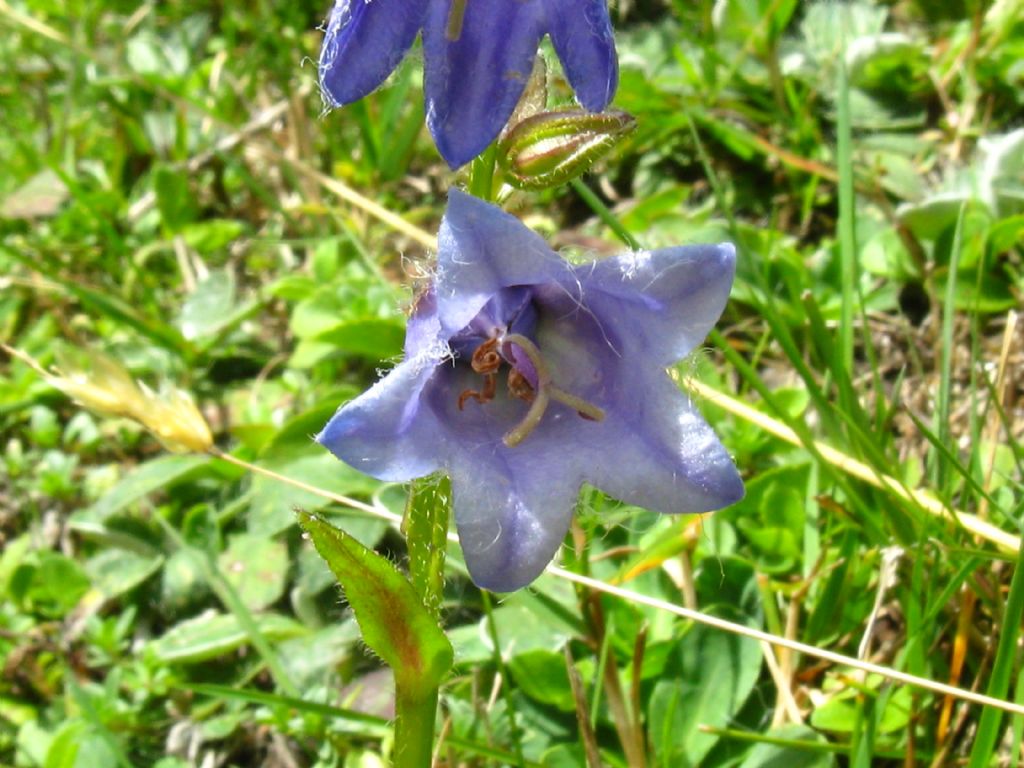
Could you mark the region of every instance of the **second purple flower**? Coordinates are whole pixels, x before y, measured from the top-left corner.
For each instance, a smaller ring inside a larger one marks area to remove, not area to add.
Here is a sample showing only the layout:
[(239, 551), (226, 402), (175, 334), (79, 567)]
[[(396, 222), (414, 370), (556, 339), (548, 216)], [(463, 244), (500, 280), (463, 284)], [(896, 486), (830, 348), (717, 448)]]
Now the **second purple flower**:
[(618, 77), (617, 60), (606, 0), (337, 0), (329, 18), (319, 64), (320, 87), (329, 106), (336, 107), (356, 101), (377, 88), (399, 64), (422, 28), (423, 37), (427, 123), (440, 153), (452, 168), (459, 167), (481, 153), (498, 135), (511, 116), (529, 78), (539, 42), (548, 33), (578, 100), (587, 111), (603, 111), (615, 93)]

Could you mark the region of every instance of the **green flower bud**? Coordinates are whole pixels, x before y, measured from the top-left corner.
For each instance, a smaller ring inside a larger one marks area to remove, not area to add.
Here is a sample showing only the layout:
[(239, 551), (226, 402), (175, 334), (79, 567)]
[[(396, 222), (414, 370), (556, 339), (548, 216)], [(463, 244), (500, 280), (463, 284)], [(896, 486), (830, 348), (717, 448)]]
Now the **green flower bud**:
[(582, 174), (596, 161), (609, 153), (619, 141), (635, 129), (637, 120), (631, 115), (621, 110), (611, 110), (600, 113), (590, 113), (580, 110), (538, 113), (521, 121), (508, 131), (498, 144), (498, 159), (510, 183), (519, 188), (537, 190), (560, 185)]

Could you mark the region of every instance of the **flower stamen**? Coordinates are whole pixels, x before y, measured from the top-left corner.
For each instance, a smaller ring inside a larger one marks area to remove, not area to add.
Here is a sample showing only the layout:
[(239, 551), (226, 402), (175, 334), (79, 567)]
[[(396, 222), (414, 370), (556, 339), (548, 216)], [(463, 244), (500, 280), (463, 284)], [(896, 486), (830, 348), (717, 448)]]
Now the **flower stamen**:
[(498, 371), (503, 361), (503, 359), (498, 349), (498, 339), (492, 338), (480, 345), (474, 352), (471, 359), (471, 367), (475, 372), (483, 374), (492, 374)]
[(524, 401), (528, 403), (532, 403), (535, 397), (535, 390), (525, 375), (513, 368), (508, 374), (507, 383), (508, 391), (511, 396)]
[(446, 38), (451, 42), (457, 42), (461, 37), (467, 0), (453, 0), (448, 19), (446, 34)]
[[(510, 396), (531, 404), (524, 418), (503, 436), (503, 442), (509, 447), (515, 447), (531, 434), (539, 424), (552, 400), (559, 402), (575, 410), (581, 418), (591, 421), (601, 421), (606, 417), (603, 409), (553, 384), (549, 370), (539, 349), (533, 341), (519, 333), (507, 333), (487, 339), (475, 349), (471, 357), (470, 364), (473, 371), (483, 376), (484, 382), (481, 390), (466, 389), (458, 397), (457, 406), (461, 412), (470, 398), (483, 405), (494, 399), (497, 389), (497, 374), (504, 362), (509, 361), (511, 367), (507, 379), (508, 392)], [(511, 354), (502, 355), (503, 345), (515, 345), (529, 360), (536, 374), (536, 384), (522, 371), (515, 366)]]
[(457, 403), (459, 410), (463, 410), (466, 401), (472, 399), (481, 404), (485, 404), (493, 399), (497, 390), (497, 374), (492, 372), (484, 374), (484, 385), (481, 391), (466, 389), (459, 396)]
[(497, 373), (503, 361), (499, 351), (497, 339), (490, 339), (477, 347), (470, 360), (472, 371), (484, 375), (484, 385), (482, 390), (465, 389), (460, 395), (457, 402), (459, 410), (463, 410), (465, 403), (470, 399), (475, 399), (480, 405), (492, 401), (497, 391)]

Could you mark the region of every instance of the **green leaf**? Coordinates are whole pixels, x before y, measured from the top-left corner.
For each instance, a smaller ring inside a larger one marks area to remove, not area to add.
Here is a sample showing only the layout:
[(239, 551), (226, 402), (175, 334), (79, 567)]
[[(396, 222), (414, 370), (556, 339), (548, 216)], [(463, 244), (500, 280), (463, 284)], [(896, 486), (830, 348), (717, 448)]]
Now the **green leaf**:
[(192, 292), (185, 300), (179, 319), (179, 326), (184, 337), (190, 341), (217, 333), (232, 319), (235, 306), (235, 282), (232, 274), (227, 269), (210, 273)]
[(176, 234), (197, 217), (195, 198), (189, 187), (188, 179), (184, 172), (165, 166), (158, 166), (153, 173), (153, 185), (158, 207), (165, 227), (171, 234)]
[(543, 752), (540, 763), (547, 768), (576, 768), (587, 765), (584, 748), (578, 744), (559, 744)]
[[(149, 649), (159, 661), (166, 663), (194, 663), (218, 657), (236, 650), (248, 641), (248, 636), (234, 614), (219, 614), (212, 611), (180, 623), (149, 644)], [(302, 635), (306, 632), (305, 628), (293, 620), (274, 614), (266, 614), (255, 619), (260, 633), (269, 640), (279, 640)]]
[(73, 720), (64, 724), (54, 737), (46, 754), (44, 768), (75, 768), (81, 742), (88, 732), (87, 724), (79, 720)]
[(797, 0), (718, 0), (714, 6), (713, 16), (716, 32), (719, 37), (744, 45), (754, 42), (760, 51), (764, 51), (769, 41), (777, 37), (785, 29), (797, 6)]
[(784, 572), (796, 566), (802, 557), (802, 540), (804, 524), (804, 511), (809, 471), (808, 465), (793, 465), (764, 471), (748, 484), (746, 497), (729, 511), (728, 515), (757, 551), (759, 568), (770, 573)]
[(447, 638), (410, 583), (390, 561), (363, 546), (350, 536), (319, 518), (301, 511), (298, 515), (300, 525), (309, 534), (317, 550), (326, 561), (341, 584), (358, 622), (366, 644), (394, 669), (397, 688), (426, 697), (437, 687), (452, 664), (453, 652)]
[(24, 604), (33, 610), (50, 617), (62, 617), (74, 608), (89, 589), (90, 582), (77, 562), (57, 552), (43, 550), (16, 569), (10, 579), (9, 593), (16, 603)]
[(37, 719), (33, 718), (23, 723), (18, 732), (16, 745), (16, 750), (27, 760), (29, 765), (35, 766), (43, 764), (47, 753), (53, 741), (53, 734), (43, 728)]
[(241, 222), (228, 219), (212, 219), (188, 225), (183, 229), (182, 236), (188, 246), (202, 253), (207, 254), (220, 250), (241, 236), (245, 229), (245, 225)]
[(918, 84), (926, 72), (928, 61), (924, 46), (907, 35), (900, 33), (885, 32), (857, 37), (847, 45), (846, 59), (851, 85), (856, 88), (880, 91), (891, 94), (908, 94), (920, 88)]
[(150, 461), (137, 467), (90, 507), (72, 515), (71, 522), (72, 528), (78, 523), (90, 523), (101, 522), (131, 505), (151, 493), (181, 480), (209, 462), (208, 457), (183, 455), (181, 456), (164, 456)]
[(721, 606), (729, 613), (741, 616), (748, 625), (760, 627), (763, 620), (763, 608), (755, 571), (749, 562), (739, 557), (704, 558), (695, 572), (695, 586), (703, 608), (712, 612), (715, 606)]
[(264, 537), (247, 534), (231, 536), (228, 547), (219, 557), (218, 564), (226, 579), (237, 592), (246, 607), (253, 611), (262, 610), (277, 601), (283, 593), (289, 564), (287, 549), (283, 543)]
[(1003, 253), (1015, 247), (1024, 246), (1024, 215), (1016, 215), (999, 220), (992, 227), (990, 234), (990, 241), (992, 249), (997, 253)]
[[(895, 688), (890, 696), (882, 696), (882, 688), (888, 683), (878, 675), (869, 675), (863, 685), (868, 695), (875, 691), (879, 702), (884, 704), (876, 725), (877, 731), (883, 734), (902, 732), (908, 727), (913, 707), (913, 694), (907, 686)], [(861, 715), (858, 697), (864, 694), (858, 689), (851, 688), (840, 692), (815, 709), (811, 716), (811, 724), (814, 728), (839, 733), (851, 733), (858, 727), (858, 719)], [(830, 686), (826, 683), (826, 693)]]
[(897, 210), (897, 215), (902, 223), (919, 239), (932, 242), (937, 239), (946, 231), (955, 225), (964, 206), (981, 206), (980, 202), (972, 199), (968, 194), (959, 192), (944, 192), (933, 194), (921, 202), (901, 205)]
[[(985, 272), (978, 281), (972, 278), (959, 277), (954, 286), (953, 305), (956, 310), (985, 313), (1000, 313), (1020, 305), (1011, 282), (1007, 278)], [(949, 283), (948, 274), (936, 276), (936, 285), (938, 290), (945, 292)]]
[[(360, 473), (336, 459), (332, 455), (316, 446), (312, 446), (305, 457), (293, 450), (287, 460), (261, 462), (262, 466), (289, 478), (329, 492), (346, 495), (367, 496), (381, 488), (380, 482)], [(253, 500), (248, 519), (248, 529), (250, 533), (266, 536), (272, 536), (292, 526), (295, 522), (290, 510), (297, 507), (315, 511), (330, 503), (320, 495), (259, 475), (253, 479)], [(354, 520), (349, 532), (368, 547), (374, 545), (387, 526), (383, 521), (363, 515)]]
[[(535, 650), (555, 651), (560, 649), (578, 629), (562, 623), (550, 614), (545, 615), (535, 600), (531, 603), (522, 599), (526, 589), (507, 597), (503, 605), (494, 610), (492, 614), (501, 646), (500, 651), (503, 657), (510, 657)], [(450, 632), (450, 638), (456, 650), (458, 663), (464, 665), (483, 662), (493, 658), (493, 650), (487, 631), (486, 616), (478, 622), (458, 627)]]
[(30, 534), (24, 534), (18, 538), (8, 541), (0, 552), (0, 595), (6, 595), (12, 577), (26, 560), (31, 556), (33, 540)]
[(526, 653), (517, 655), (508, 664), (519, 691), (535, 700), (554, 707), (565, 712), (575, 711), (575, 703), (569, 680), (564, 654), (541, 650), (536, 650)]
[(179, 614), (184, 613), (187, 608), (200, 605), (200, 601), (209, 598), (209, 587), (205, 580), (197, 559), (191, 551), (180, 549), (171, 554), (167, 559), (162, 572), (160, 597), (169, 611)]
[(366, 357), (375, 360), (386, 360), (395, 358), (401, 353), (405, 334), (404, 323), (399, 319), (367, 318), (339, 324), (317, 335), (314, 340), (329, 344), (341, 351)]
[(124, 764), (113, 749), (91, 724), (83, 720), (74, 719), (66, 722), (58, 729), (47, 751), (43, 768), (93, 768), (97, 766), (115, 766)]
[[(296, 455), (309, 449), (311, 445), (311, 436), (317, 434), (335, 413), (340, 404), (359, 395), (361, 390), (349, 386), (334, 390), (329, 394), (325, 394), (322, 401), (288, 419), (261, 448), (260, 455), (261, 460), (270, 461), (275, 457), (281, 460), (295, 459)], [(335, 470), (340, 467), (339, 462), (334, 462)]]
[[(361, 656), (362, 650), (356, 647), (359, 640), (359, 631), (355, 621), (350, 619), (339, 623), (335, 623), (313, 632), (283, 641), (278, 649), (281, 659), (291, 678), (305, 688), (320, 684), (343, 662), (347, 659)], [(390, 676), (386, 674), (388, 682), (390, 688)]]
[(78, 281), (64, 280), (61, 276), (48, 274), (50, 278), (58, 282), (94, 313), (104, 315), (129, 327), (163, 347), (181, 354), (188, 354), (190, 350), (186, 341), (174, 327), (162, 321), (144, 314), (123, 299), (107, 291), (94, 289)]
[(873, 274), (901, 281), (906, 281), (918, 277), (919, 271), (912, 257), (896, 231), (892, 229), (884, 229), (866, 242), (859, 255), (861, 266)]
[(654, 749), (666, 766), (698, 766), (718, 740), (718, 736), (701, 730), (701, 724), (722, 728), (741, 710), (757, 680), (761, 665), (761, 649), (756, 641), (699, 625), (693, 627), (679, 642), (676, 650), (680, 673), (670, 675), (656, 684), (648, 706), (651, 739)]
[(109, 548), (102, 551), (86, 562), (85, 569), (94, 587), (108, 600), (130, 591), (158, 571), (164, 562), (163, 556), (147, 556), (129, 550), (118, 548)]

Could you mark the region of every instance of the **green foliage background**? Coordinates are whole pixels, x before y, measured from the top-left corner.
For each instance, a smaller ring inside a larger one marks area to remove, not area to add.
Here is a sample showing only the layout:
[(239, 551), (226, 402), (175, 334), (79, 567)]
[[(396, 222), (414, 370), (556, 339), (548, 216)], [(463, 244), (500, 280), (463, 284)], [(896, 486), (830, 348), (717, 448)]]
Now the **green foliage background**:
[[(622, 0), (614, 8), (623, 78), (615, 104), (638, 117), (639, 131), (584, 181), (644, 247), (732, 239), (740, 249), (738, 285), (717, 334), (677, 371), (748, 402), (796, 432), (799, 448), (708, 402), (702, 406), (746, 476), (747, 499), (705, 519), (659, 517), (585, 490), (565, 567), (830, 650), (865, 657), (907, 672), (1023, 701), (1017, 556), (835, 467), (810, 441), (817, 440), (1010, 533), (1019, 533), (1024, 505), (1024, 329), (1014, 321), (1024, 293), (1024, 3), (1018, 0), (964, 3)], [(324, 2), (258, 3), (0, 0), (0, 339), (50, 365), (59, 353), (105, 351), (149, 384), (169, 381), (194, 393), (222, 449), (278, 473), (400, 514), (405, 490), (368, 479), (326, 455), (309, 440), (329, 416), (400, 355), (411, 284), (429, 270), (425, 246), (334, 194), (332, 178), (428, 231), (436, 230), (450, 177), (422, 128), (421, 66), (414, 55), (377, 95), (325, 116), (314, 81)], [(329, 571), (298, 531), (292, 508), (316, 511), (398, 563), (404, 539), (383, 521), (211, 456), (169, 455), (138, 425), (85, 413), (13, 358), (0, 361), (0, 765), (49, 768), (105, 766), (377, 766), (391, 753), (389, 678), (366, 652)], [(1018, 765), (1024, 721), (783, 652), (767, 665), (760, 645), (544, 576), (531, 588), (494, 602), (471, 586), (453, 546), (442, 614), (455, 650), (455, 671), (442, 690), (442, 765), (584, 765), (587, 744), (609, 766)], [(596, 257), (622, 248), (575, 189), (516, 198), (510, 207), (572, 257)], [(567, 104), (571, 93), (556, 75), (554, 101)]]

